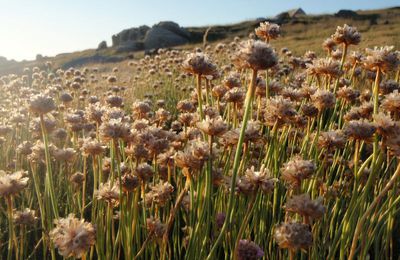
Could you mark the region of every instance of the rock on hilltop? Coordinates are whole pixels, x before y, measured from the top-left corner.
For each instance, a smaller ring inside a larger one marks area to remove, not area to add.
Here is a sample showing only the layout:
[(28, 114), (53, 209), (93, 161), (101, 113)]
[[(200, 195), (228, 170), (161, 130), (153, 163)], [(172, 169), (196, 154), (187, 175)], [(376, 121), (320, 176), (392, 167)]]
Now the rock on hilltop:
[(119, 51), (129, 51), (146, 50), (162, 48), (175, 46), (185, 44), (189, 42), (190, 38), (190, 33), (185, 29), (181, 27), (176, 23), (171, 21), (165, 21), (154, 25), (150, 27), (144, 25), (139, 27), (132, 28), (124, 30), (119, 33), (112, 36), (112, 46), (116, 48)]

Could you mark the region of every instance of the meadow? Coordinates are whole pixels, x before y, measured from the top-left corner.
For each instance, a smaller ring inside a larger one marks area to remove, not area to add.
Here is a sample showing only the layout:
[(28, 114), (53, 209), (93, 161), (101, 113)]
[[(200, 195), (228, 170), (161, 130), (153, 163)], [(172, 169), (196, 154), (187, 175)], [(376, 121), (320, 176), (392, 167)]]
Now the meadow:
[(319, 50), (296, 46), (294, 38), (284, 47), (290, 32), (276, 24), (264, 22), (255, 27), (250, 35), (187, 49), (161, 49), (154, 55), (114, 64), (62, 69), (49, 61), (41, 67), (26, 67), (20, 75), (12, 74), (0, 78), (0, 253), (1, 259), (249, 259), (398, 259), (400, 244), (399, 230), (400, 138), (400, 52), (393, 46), (368, 46), (358, 27), (346, 25), (332, 26), (317, 39)]

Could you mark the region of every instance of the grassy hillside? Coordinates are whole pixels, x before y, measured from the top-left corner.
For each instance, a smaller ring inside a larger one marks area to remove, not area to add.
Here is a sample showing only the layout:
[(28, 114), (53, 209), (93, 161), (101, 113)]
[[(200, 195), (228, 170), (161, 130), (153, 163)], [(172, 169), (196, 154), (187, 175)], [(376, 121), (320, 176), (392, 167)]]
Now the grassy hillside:
[[(283, 36), (272, 44), (277, 48), (287, 47), (296, 55), (301, 55), (306, 51), (311, 49), (317, 52), (322, 52), (321, 43), (334, 32), (335, 27), (345, 23), (357, 27), (362, 34), (362, 41), (359, 47), (361, 49), (378, 45), (394, 45), (398, 50), (400, 47), (400, 7), (379, 10), (357, 11), (358, 16), (351, 18), (342, 18), (331, 15), (309, 15), (282, 21), (281, 27)], [(142, 57), (144, 52), (128, 53), (117, 53), (113, 47), (108, 49), (99, 51), (95, 49), (91, 49), (72, 53), (67, 53), (48, 58), (38, 61), (29, 61), (6, 65), (0, 65), (0, 75), (12, 73), (18, 73), (25, 67), (39, 66), (43, 64), (47, 61), (52, 61), (56, 67), (64, 67), (69, 64), (75, 64), (75, 66), (85, 65), (91, 63), (102, 63), (110, 61), (115, 61), (135, 57)], [(259, 21), (255, 20), (250, 20), (239, 23), (221, 26), (211, 26), (208, 36), (208, 42), (229, 41), (235, 36), (246, 37), (258, 26)], [(205, 31), (210, 27), (207, 26), (203, 27), (190, 27), (186, 29), (192, 34), (191, 44), (177, 47), (178, 48), (191, 48), (197, 44), (201, 43)], [(100, 57), (93, 58), (95, 55)]]

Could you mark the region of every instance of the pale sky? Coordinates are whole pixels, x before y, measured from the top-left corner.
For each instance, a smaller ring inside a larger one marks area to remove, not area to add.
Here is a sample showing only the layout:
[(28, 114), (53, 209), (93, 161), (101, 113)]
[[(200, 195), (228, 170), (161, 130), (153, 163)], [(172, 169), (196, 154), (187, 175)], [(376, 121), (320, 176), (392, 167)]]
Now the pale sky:
[(183, 26), (201, 26), (215, 24), (227, 24), (255, 18), (273, 16), (285, 10), (301, 7), (305, 12), (310, 14), (333, 13), (341, 9), (373, 9), (400, 6), (400, 0), (294, 0), (287, 1), (279, 0), (199, 0), (148, 0), (144, 1), (132, 0), (67, 0), (0, 0), (0, 56), (4, 56), (9, 59), (34, 59), (37, 53), (48, 56), (53, 56), (60, 53), (95, 48), (104, 39), (110, 44), (112, 35), (124, 29), (145, 24), (150, 26), (160, 21), (171, 20), (176, 22)]

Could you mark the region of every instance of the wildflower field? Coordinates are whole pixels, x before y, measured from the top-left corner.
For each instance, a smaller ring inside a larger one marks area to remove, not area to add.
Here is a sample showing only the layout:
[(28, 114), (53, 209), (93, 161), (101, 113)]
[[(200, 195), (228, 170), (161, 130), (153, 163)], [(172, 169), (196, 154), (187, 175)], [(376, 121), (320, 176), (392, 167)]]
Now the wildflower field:
[(126, 62), (110, 70), (100, 67), (57, 69), (49, 62), (40, 67), (26, 68), (22, 74), (3, 76), (0, 80), (0, 259), (224, 259), (398, 259), (400, 255), (399, 195), (400, 175), (400, 52), (389, 46), (358, 48), (363, 36), (355, 27), (345, 25), (332, 28), (332, 35), (321, 43), (325, 53), (319, 56), (311, 49), (302, 56), (295, 56), (290, 49), (274, 47), (284, 29), (275, 24), (264, 22), (247, 38), (236, 38), (228, 43), (219, 43), (188, 50), (158, 50), (157, 54)]

